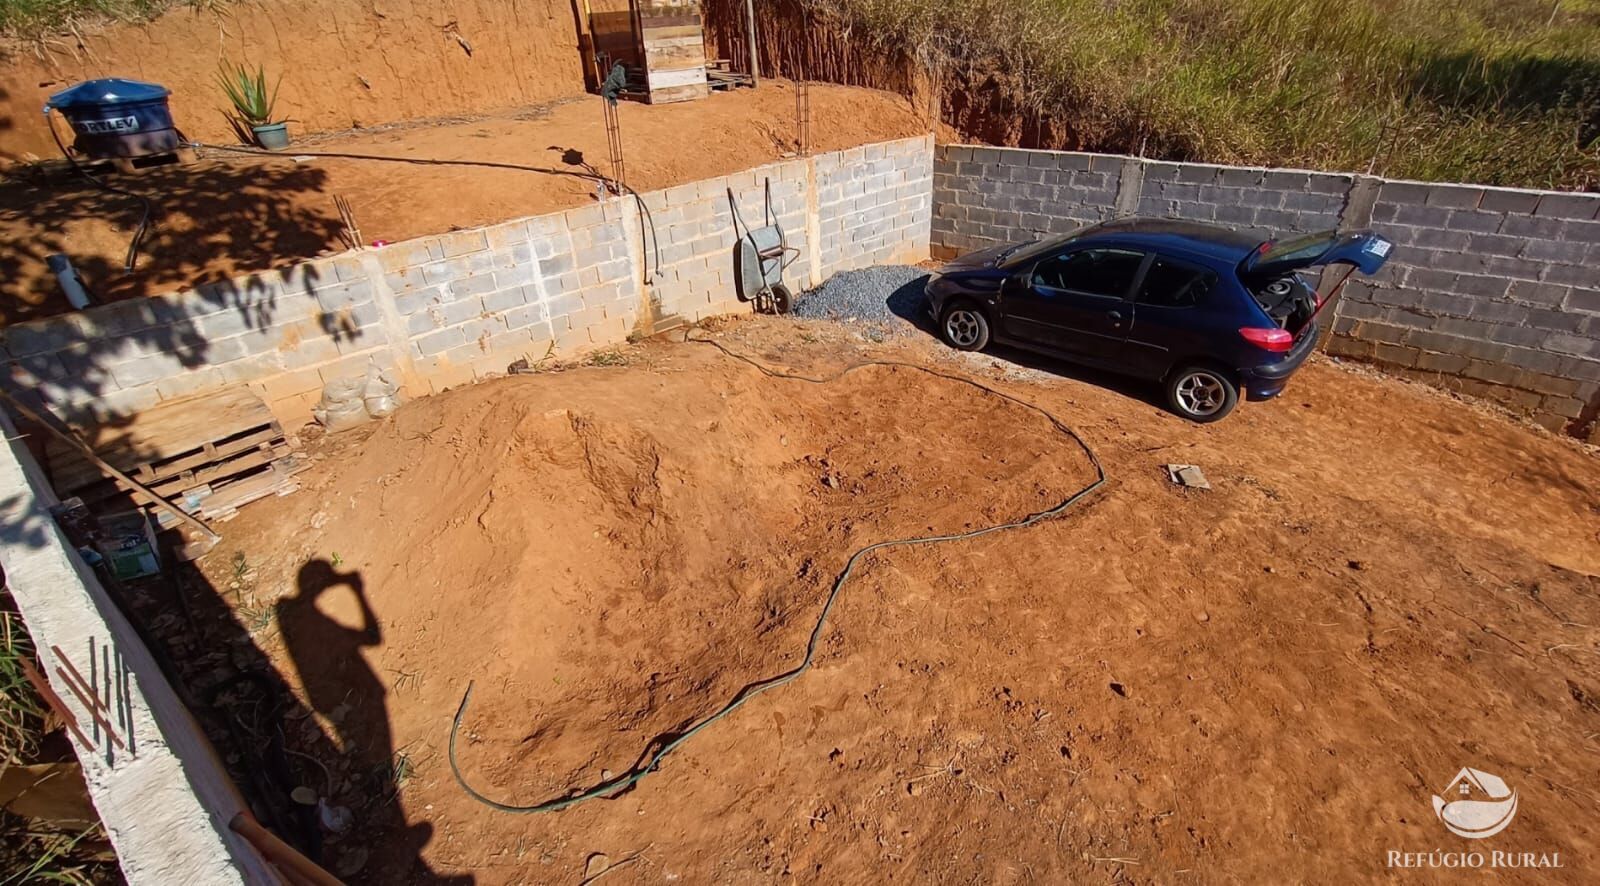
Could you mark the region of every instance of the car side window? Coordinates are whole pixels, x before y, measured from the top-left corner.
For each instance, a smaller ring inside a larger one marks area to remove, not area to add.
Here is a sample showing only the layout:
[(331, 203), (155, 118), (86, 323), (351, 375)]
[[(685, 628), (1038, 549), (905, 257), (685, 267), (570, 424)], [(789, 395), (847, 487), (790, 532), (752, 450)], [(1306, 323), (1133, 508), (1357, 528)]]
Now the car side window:
[(1035, 286), (1119, 298), (1126, 297), (1145, 258), (1144, 253), (1124, 249), (1092, 248), (1077, 251), (1042, 261), (1034, 269), (1032, 281)]
[(1194, 306), (1203, 302), (1217, 279), (1215, 273), (1156, 255), (1140, 287), (1138, 302), (1146, 305), (1181, 308)]

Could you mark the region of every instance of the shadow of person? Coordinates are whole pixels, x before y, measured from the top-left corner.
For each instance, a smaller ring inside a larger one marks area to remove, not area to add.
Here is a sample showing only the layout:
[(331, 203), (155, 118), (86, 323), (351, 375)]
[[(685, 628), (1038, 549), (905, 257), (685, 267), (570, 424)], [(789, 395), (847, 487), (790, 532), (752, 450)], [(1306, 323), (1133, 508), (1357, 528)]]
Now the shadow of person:
[(339, 571), (332, 563), (320, 559), (307, 562), (298, 573), (296, 595), (280, 600), (275, 610), (284, 648), (298, 676), (305, 703), (329, 722), (351, 775), (336, 799), (352, 811), (358, 829), (343, 851), (328, 859), (334, 872), (354, 882), (473, 882), (472, 878), (444, 878), (430, 872), (419, 856), (432, 837), (433, 825), (423, 822), (407, 826), (399, 795), (407, 762), (394, 746), (387, 706), (387, 686), (362, 652), (382, 645), (382, 627), (368, 600), (360, 571)]

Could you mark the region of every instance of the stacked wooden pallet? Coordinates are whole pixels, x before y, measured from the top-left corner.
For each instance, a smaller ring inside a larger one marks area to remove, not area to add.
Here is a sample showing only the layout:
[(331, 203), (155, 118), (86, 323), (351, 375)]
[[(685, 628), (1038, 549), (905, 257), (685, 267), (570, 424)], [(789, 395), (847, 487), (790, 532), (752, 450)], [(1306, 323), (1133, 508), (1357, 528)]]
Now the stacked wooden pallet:
[[(201, 519), (219, 521), (230, 519), (242, 505), (266, 496), (287, 494), (299, 488), (295, 476), (307, 465), (297, 453), (297, 442), (287, 437), (264, 403), (250, 390), (242, 388), (165, 404), (143, 412), (123, 426), (100, 426), (87, 440), (99, 457)], [(79, 496), (90, 509), (102, 513), (139, 507), (128, 486), (107, 476), (82, 455), (63, 443), (53, 441), (47, 452), (51, 479), (59, 497)], [(165, 529), (177, 520), (170, 513), (145, 506), (154, 521)]]

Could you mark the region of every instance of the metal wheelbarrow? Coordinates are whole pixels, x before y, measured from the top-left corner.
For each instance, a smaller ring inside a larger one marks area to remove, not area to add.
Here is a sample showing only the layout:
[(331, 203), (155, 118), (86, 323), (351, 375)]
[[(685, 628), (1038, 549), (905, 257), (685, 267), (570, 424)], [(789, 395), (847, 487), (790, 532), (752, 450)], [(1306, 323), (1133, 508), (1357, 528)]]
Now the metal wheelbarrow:
[(763, 227), (751, 229), (743, 220), (732, 187), (727, 190), (736, 236), (734, 255), (736, 292), (740, 301), (753, 302), (757, 311), (779, 314), (787, 314), (793, 306), (793, 295), (783, 281), (783, 271), (799, 257), (799, 250), (789, 246), (782, 228), (773, 209), (770, 182), (768, 178), (765, 182), (765, 218)]

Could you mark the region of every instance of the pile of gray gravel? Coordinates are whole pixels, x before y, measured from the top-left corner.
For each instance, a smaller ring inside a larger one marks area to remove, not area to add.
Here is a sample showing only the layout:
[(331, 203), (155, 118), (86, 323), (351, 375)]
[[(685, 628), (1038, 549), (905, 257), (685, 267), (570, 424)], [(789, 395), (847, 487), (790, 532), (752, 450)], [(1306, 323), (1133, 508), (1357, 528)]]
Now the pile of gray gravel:
[(802, 294), (797, 300), (792, 313), (802, 318), (857, 322), (896, 331), (909, 331), (914, 325), (926, 322), (926, 299), (924, 292), (928, 271), (914, 266), (885, 265), (836, 273), (819, 287)]

